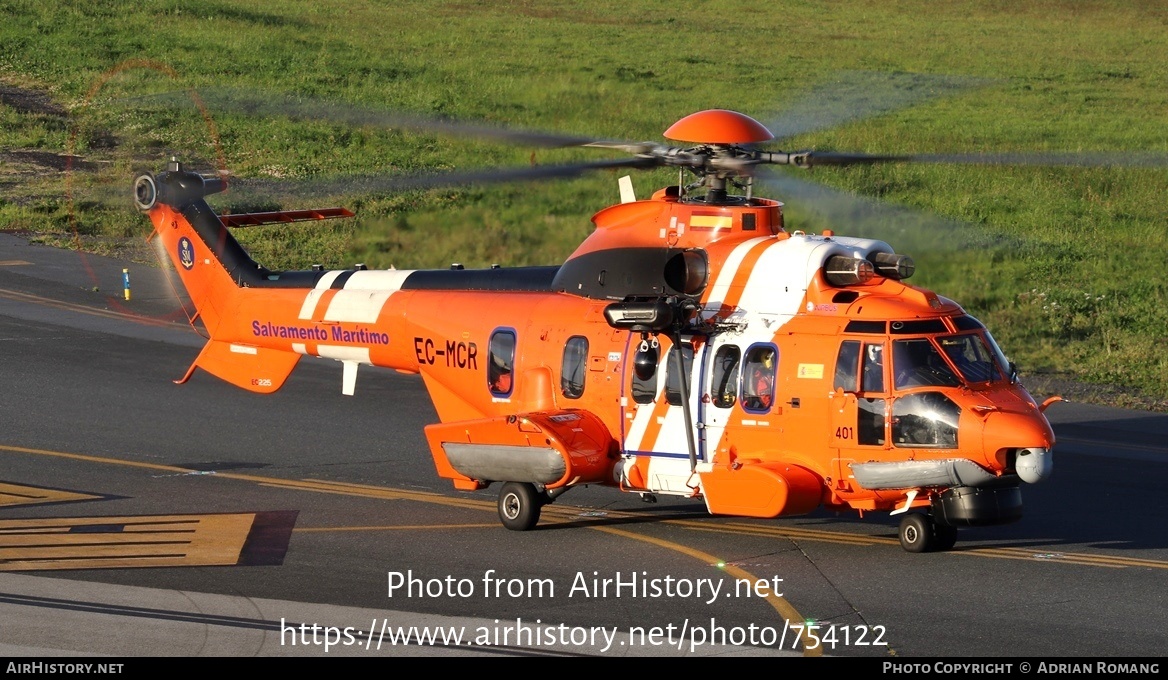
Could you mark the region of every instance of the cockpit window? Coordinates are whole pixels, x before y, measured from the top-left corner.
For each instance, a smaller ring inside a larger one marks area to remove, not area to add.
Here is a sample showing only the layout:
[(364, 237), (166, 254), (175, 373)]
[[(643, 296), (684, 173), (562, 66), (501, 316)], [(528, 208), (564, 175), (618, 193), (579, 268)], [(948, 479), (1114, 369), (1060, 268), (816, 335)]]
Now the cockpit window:
[(1009, 376), (1011, 375), (1012, 369), (1009, 361), (990, 333), (986, 330), (985, 338), (991, 350), (994, 355), (1003, 374)]
[(862, 360), (861, 387), (861, 392), (885, 392), (884, 367), (884, 344), (865, 343)]
[(860, 333), (885, 334), (887, 324), (883, 321), (871, 321), (851, 320), (844, 330), (848, 333)]
[(942, 336), (937, 339), (945, 353), (968, 382), (982, 382), (1000, 379), (1002, 375), (995, 356), (987, 346), (979, 334), (965, 334), (963, 335)]
[(943, 333), (948, 331), (942, 319), (928, 319), (922, 320), (894, 321), (890, 323), (890, 330), (892, 334), (897, 335), (932, 333)]
[(985, 327), (982, 323), (972, 316), (966, 315), (962, 316), (953, 317), (952, 320), (956, 328), (961, 331), (974, 330), (978, 330)]
[(847, 392), (858, 392), (858, 364), (860, 352), (860, 341), (842, 341), (838, 352), (833, 385), (833, 389), (842, 389)]
[(932, 343), (927, 338), (894, 341), (893, 365), (895, 380), (894, 385), (897, 390), (923, 386), (957, 386), (961, 384), (960, 380), (944, 360)]

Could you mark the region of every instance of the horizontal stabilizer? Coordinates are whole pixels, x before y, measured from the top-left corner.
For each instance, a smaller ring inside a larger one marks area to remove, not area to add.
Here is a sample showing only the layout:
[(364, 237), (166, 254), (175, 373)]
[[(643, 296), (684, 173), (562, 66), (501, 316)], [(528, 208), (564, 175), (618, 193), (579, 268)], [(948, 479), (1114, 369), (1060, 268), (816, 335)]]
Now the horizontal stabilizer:
[(296, 365), (301, 355), (296, 353), (214, 340), (210, 340), (195, 361), (183, 382), (189, 377), (196, 366), (217, 377), (239, 387), (258, 393), (273, 393), (281, 387)]
[(224, 226), (237, 227), (258, 226), (270, 224), (283, 224), (287, 223), (348, 217), (353, 217), (354, 213), (344, 208), (337, 207), (311, 210), (298, 210), (237, 214), (227, 214), (218, 216)]

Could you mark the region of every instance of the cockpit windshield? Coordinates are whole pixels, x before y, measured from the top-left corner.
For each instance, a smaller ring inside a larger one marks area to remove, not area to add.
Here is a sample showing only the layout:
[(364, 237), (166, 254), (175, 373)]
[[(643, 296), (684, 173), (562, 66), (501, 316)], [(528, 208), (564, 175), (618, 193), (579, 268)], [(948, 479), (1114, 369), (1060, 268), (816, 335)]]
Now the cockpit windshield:
[(925, 386), (936, 386), (957, 387), (962, 382), (945, 361), (934, 345), (926, 338), (898, 340), (894, 342), (893, 366), (896, 390)]
[(1013, 367), (980, 321), (968, 315), (952, 317), (952, 325), (958, 332), (952, 333), (943, 319), (931, 319), (887, 322), (852, 320), (844, 332), (871, 335), (889, 334), (893, 337), (876, 340), (849, 340), (842, 342), (837, 360), (835, 387), (847, 391), (884, 392), (884, 383), (866, 378), (858, 384), (856, 367), (861, 343), (868, 349), (868, 356), (864, 364), (864, 374), (884, 375), (882, 361), (871, 362), (875, 351), (877, 360), (881, 354), (877, 351), (886, 347), (887, 339), (891, 339), (892, 387), (897, 391), (928, 387), (954, 387), (1013, 379)]
[(998, 380), (1003, 377), (998, 358), (987, 345), (980, 334), (964, 334), (938, 337), (937, 340), (946, 355), (966, 380), (971, 383)]

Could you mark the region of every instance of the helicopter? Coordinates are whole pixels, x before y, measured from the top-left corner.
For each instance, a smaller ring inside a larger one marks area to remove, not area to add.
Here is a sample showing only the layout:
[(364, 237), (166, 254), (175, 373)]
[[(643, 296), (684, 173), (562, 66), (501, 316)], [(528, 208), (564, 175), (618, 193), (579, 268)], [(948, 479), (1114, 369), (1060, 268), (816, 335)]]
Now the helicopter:
[(163, 172), (140, 174), (133, 183), (134, 203), (147, 216), (196, 309), (209, 340), (178, 383), (187, 382), (197, 368), (253, 393), (278, 391), (304, 355), (341, 362), (343, 394), (354, 395), (359, 366), (378, 366), (421, 376), (440, 421), (423, 428), (437, 474), (464, 492), (499, 484), (497, 511), (503, 527), (522, 532), (536, 527), (543, 507), (579, 485), (603, 485), (644, 497), (673, 496), (703, 503), (710, 514), (773, 519), (826, 510), (899, 515), (899, 543), (912, 553), (950, 550), (961, 527), (999, 525), (1022, 518), (1022, 485), (1040, 483), (1052, 476), (1055, 435), (1043, 411), (1060, 398), (1037, 402), (985, 325), (952, 300), (910, 283), (915, 261), (882, 240), (786, 229), (782, 201), (754, 195), (753, 178), (770, 165), (802, 167), (900, 161), (913, 157), (761, 150), (775, 136), (760, 121), (735, 111), (710, 108), (680, 119), (663, 133), (671, 144), (588, 141), (580, 145), (622, 151), (629, 157), (545, 170), (556, 177), (605, 168), (677, 168), (680, 180), (638, 200), (627, 176), (620, 180), (621, 202), (596, 212), (592, 232), (560, 266), (371, 270), (362, 265), (342, 270), (272, 271), (255, 262), (229, 230), (234, 227), (351, 217), (346, 208), (220, 215), (204, 199), (227, 188), (231, 177), (195, 173), (173, 158)]

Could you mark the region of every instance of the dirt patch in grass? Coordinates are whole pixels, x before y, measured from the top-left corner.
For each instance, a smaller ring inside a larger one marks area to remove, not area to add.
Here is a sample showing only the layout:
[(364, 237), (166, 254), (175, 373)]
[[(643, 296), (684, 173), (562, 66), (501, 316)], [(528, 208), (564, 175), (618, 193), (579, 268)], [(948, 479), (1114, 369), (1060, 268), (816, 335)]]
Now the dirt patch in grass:
[(36, 233), (14, 230), (0, 230), (15, 234), (27, 239), (30, 243), (71, 250), (109, 257), (149, 266), (171, 268), (168, 260), (160, 260), (153, 246), (143, 237), (121, 238), (117, 237), (50, 233)]
[(0, 83), (0, 103), (11, 107), (20, 113), (45, 115), (57, 117), (68, 117), (68, 111), (54, 102), (47, 93), (30, 89), (22, 88), (12, 85)]
[(0, 152), (0, 162), (7, 166), (6, 170), (20, 175), (22, 171), (39, 173), (42, 169), (50, 169), (58, 172), (73, 171), (93, 171), (98, 168), (98, 164), (87, 160), (79, 156), (38, 150), (5, 150)]

